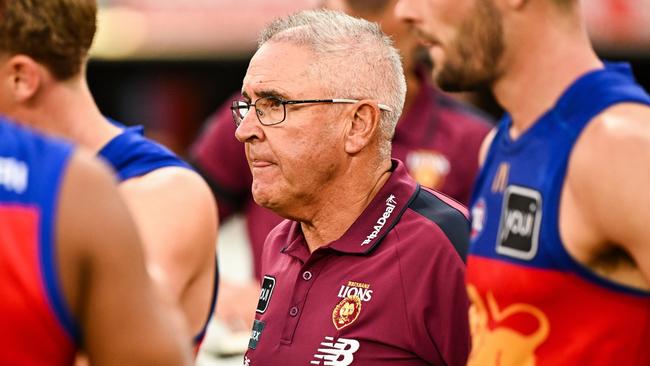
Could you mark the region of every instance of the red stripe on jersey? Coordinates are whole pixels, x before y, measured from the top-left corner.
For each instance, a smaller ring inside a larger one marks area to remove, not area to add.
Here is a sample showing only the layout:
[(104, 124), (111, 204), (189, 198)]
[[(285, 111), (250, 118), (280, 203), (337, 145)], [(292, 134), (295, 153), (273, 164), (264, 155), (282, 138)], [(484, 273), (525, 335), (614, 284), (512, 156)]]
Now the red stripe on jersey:
[(0, 365), (70, 365), (73, 361), (75, 346), (61, 326), (50, 306), (42, 281), (39, 258), (39, 212), (35, 207), (16, 206), (0, 206), (0, 293), (2, 297), (0, 304), (0, 322), (3, 328), (0, 334)]
[(536, 364), (545, 365), (650, 365), (650, 352), (646, 343), (650, 336), (650, 297), (629, 294), (592, 283), (570, 272), (535, 268), (476, 256), (469, 256), (467, 274), (468, 290), (472, 304), (470, 311), (470, 322), (472, 333), (472, 351), (468, 365), (499, 366)]

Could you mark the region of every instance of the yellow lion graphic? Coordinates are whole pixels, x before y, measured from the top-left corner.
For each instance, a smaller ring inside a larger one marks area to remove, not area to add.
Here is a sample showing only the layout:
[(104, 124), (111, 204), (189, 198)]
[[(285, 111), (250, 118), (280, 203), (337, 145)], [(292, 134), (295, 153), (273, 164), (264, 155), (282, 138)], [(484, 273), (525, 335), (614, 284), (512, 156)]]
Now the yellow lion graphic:
[[(474, 286), (468, 285), (468, 294), (472, 304), (469, 311), (470, 327), (472, 338), (472, 347), (467, 366), (487, 366), (491, 365), (508, 366), (512, 365), (523, 366), (532, 366), (536, 365), (535, 351), (548, 337), (550, 330), (550, 324), (545, 314), (540, 310), (532, 305), (520, 303), (512, 304), (501, 311), (492, 293), (487, 291), (486, 297), (488, 308)], [(487, 328), (490, 317), (498, 324), (508, 317), (520, 313), (524, 313), (532, 316), (538, 321), (539, 325), (536, 331), (528, 336), (506, 327)]]

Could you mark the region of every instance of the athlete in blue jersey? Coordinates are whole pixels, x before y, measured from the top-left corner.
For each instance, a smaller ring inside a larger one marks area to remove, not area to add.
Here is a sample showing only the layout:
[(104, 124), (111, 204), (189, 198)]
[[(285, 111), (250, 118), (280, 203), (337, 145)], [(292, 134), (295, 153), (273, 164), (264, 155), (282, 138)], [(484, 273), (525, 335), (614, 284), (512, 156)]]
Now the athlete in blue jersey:
[(149, 272), (160, 285), (169, 292), (184, 314), (192, 332), (196, 334), (202, 331), (211, 310), (215, 280), (215, 264), (214, 255), (217, 227), (214, 200), (208, 187), (201, 178), (169, 151), (132, 130), (111, 122), (100, 113), (90, 93), (84, 76), (88, 50), (94, 37), (97, 5), (95, 0), (47, 0), (36, 2), (23, 2), (0, 0), (0, 51), (4, 56), (0, 65), (0, 78), (4, 83), (0, 92), (0, 112), (48, 133), (64, 137), (108, 158), (123, 180), (119, 188), (133, 216), (144, 244)]
[(108, 170), (87, 153), (75, 152), (69, 144), (44, 138), (0, 118), (0, 253), (0, 322), (2, 326), (0, 337), (0, 365), (72, 365), (76, 349), (85, 349), (94, 365), (176, 365), (189, 364), (190, 352), (181, 324), (175, 319), (170, 306), (162, 304), (145, 270), (141, 244), (134, 224)]
[(538, 0), (516, 1), (476, 0), (401, 0), (397, 8), (398, 15), (414, 26), (437, 66), (433, 73), (439, 85), (448, 90), (464, 90), (488, 85), (507, 112), (499, 127), (484, 143), (482, 168), (472, 200), (472, 237), (467, 273), (468, 291), (472, 304), (470, 318), (473, 342), (469, 365), (562, 365), (650, 365), (650, 350), (646, 347), (650, 331), (650, 195), (647, 191), (650, 181), (650, 97), (634, 80), (627, 65), (605, 65), (597, 57), (589, 41), (578, 0)]

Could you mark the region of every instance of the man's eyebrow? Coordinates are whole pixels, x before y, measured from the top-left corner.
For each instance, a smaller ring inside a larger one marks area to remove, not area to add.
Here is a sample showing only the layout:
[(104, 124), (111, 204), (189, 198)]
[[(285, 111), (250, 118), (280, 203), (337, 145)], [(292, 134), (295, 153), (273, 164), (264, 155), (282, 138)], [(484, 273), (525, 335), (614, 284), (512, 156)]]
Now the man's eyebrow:
[(288, 99), (286, 95), (276, 90), (263, 90), (258, 92), (259, 97), (272, 97), (284, 100)]
[[(260, 98), (265, 98), (270, 97), (277, 98), (283, 100), (289, 100), (288, 96), (285, 94), (279, 91), (271, 89), (267, 89), (269, 90), (262, 90), (256, 93), (259, 97)], [(246, 91), (242, 91), (242, 96), (249, 101), (251, 101), (250, 97)]]

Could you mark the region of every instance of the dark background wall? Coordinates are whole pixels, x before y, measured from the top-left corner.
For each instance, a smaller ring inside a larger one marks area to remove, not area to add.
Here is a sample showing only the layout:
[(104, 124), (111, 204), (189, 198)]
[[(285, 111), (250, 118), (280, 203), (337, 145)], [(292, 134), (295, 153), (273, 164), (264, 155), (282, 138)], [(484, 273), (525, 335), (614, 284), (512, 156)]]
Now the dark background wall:
[(135, 124), (145, 125), (147, 135), (162, 142), (169, 147), (182, 154), (198, 133), (205, 119), (234, 92), (240, 89), (248, 61), (242, 60), (204, 61), (109, 61), (91, 61), (88, 68), (88, 78), (89, 86), (102, 112), (106, 115), (128, 125)]

